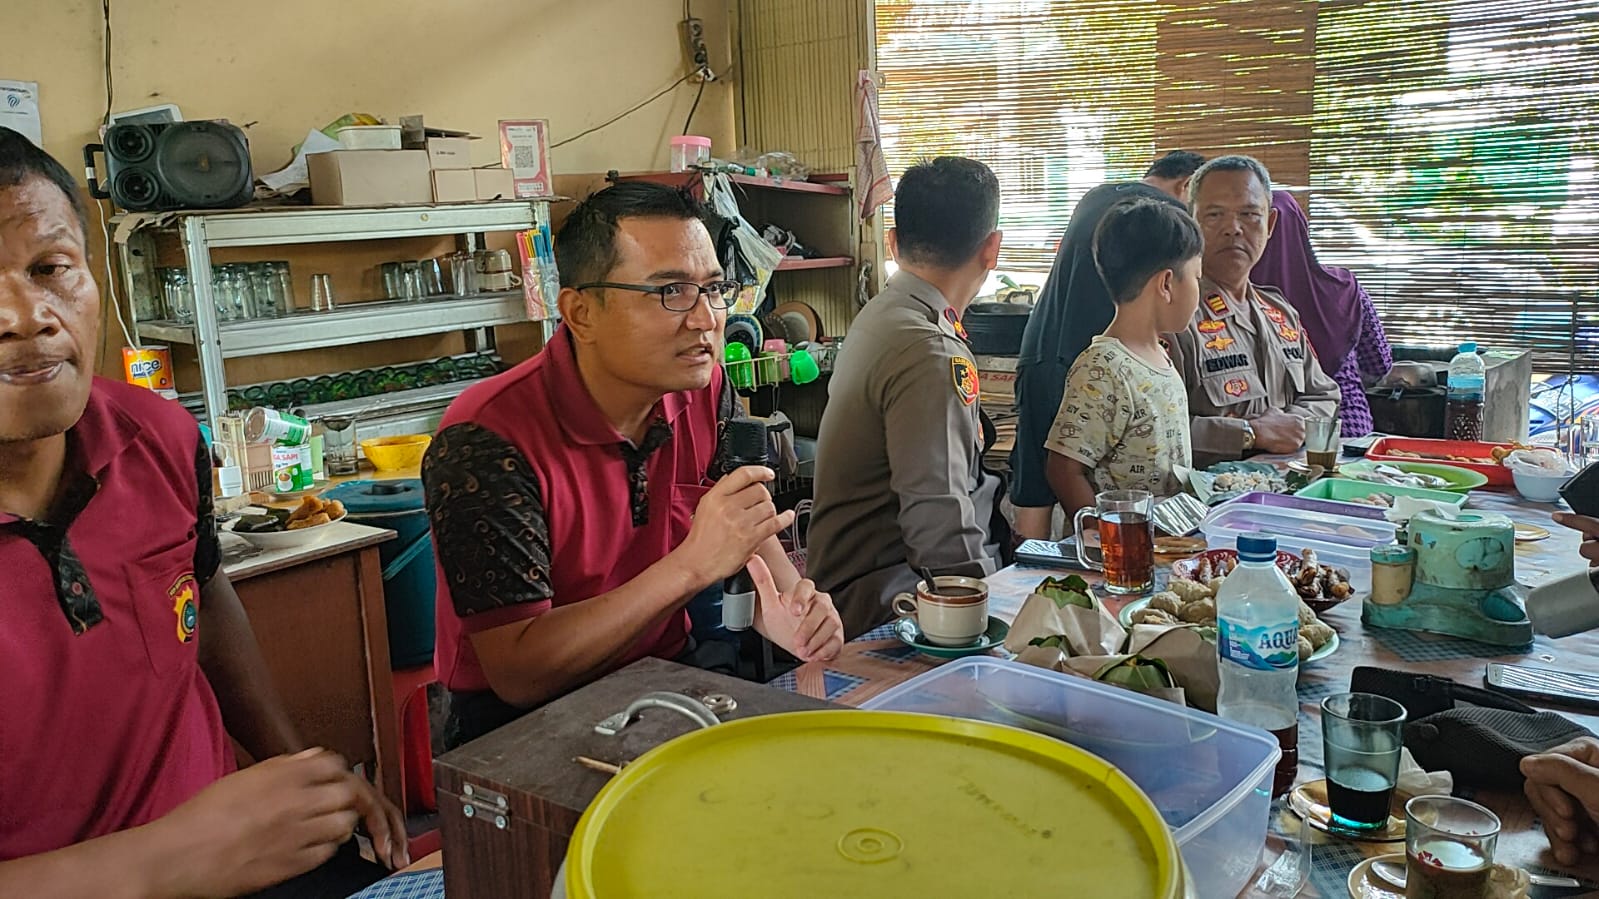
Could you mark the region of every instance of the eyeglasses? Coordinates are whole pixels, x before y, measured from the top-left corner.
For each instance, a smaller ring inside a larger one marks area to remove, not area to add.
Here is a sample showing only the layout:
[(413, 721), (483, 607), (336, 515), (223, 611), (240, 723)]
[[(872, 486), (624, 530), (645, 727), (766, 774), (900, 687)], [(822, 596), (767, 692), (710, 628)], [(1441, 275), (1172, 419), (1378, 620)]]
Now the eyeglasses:
[(578, 291), (594, 288), (604, 288), (630, 290), (657, 296), (665, 310), (676, 312), (686, 312), (695, 309), (702, 294), (713, 309), (726, 309), (734, 306), (743, 284), (733, 280), (720, 280), (702, 284), (687, 282), (675, 282), (658, 286), (599, 281), (576, 285)]

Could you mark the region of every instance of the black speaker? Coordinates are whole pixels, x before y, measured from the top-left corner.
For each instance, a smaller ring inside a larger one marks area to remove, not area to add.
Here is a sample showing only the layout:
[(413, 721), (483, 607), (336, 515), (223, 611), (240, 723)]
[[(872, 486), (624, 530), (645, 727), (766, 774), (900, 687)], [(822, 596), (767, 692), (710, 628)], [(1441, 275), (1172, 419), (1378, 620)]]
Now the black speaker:
[[(228, 123), (209, 121), (167, 123), (118, 123), (107, 129), (104, 144), (86, 145), (83, 151), (90, 194), (129, 211), (232, 208), (246, 205), (253, 197), (253, 178), (247, 140), (241, 129)], [(107, 179), (103, 184), (96, 177), (95, 154), (104, 153)]]

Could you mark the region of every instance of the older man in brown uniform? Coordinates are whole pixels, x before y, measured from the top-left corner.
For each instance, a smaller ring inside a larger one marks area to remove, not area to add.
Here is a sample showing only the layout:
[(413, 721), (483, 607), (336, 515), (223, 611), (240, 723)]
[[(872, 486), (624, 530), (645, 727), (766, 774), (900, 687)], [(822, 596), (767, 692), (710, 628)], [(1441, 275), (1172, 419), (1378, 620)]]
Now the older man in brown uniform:
[(1275, 290), (1249, 283), (1249, 273), (1262, 254), (1275, 223), (1276, 211), (1271, 207), (1270, 176), (1263, 165), (1251, 157), (1234, 155), (1215, 158), (1197, 170), (1190, 181), (1190, 203), (1204, 239), (1200, 306), (1189, 328), (1168, 338), (1172, 359), (1188, 387), (1195, 464), (1239, 459), (1254, 452), (1292, 453), (1303, 446), (1305, 417), (1333, 417), (1340, 395), (1339, 387), (1320, 367), (1294, 308)]

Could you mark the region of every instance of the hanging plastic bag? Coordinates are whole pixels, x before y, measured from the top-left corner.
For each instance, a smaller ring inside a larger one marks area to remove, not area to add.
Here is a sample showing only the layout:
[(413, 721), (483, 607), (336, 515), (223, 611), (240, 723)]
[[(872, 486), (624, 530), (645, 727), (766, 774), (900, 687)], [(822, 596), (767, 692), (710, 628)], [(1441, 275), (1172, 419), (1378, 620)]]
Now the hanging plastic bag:
[(726, 276), (745, 285), (732, 309), (733, 313), (751, 313), (761, 304), (769, 281), (783, 254), (763, 239), (758, 231), (747, 222), (740, 213), (730, 179), (723, 173), (709, 173), (704, 176), (707, 200), (713, 212), (721, 221), (713, 236)]

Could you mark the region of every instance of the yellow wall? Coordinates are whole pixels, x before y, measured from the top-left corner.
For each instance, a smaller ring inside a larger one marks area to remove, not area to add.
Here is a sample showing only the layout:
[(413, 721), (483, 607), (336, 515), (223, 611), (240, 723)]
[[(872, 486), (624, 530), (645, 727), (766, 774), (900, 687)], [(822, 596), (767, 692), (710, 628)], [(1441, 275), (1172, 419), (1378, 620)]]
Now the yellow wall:
[[(280, 168), (309, 128), (321, 126), (345, 112), (364, 111), (396, 122), (402, 114), (423, 113), (431, 124), (485, 135), (474, 147), (474, 164), (497, 162), (496, 121), (501, 118), (548, 118), (554, 143), (599, 123), (658, 92), (684, 73), (679, 0), (279, 0), (265, 3), (234, 0), (112, 0), (112, 49), (116, 109), (175, 102), (187, 118), (225, 118), (247, 128), (257, 172)], [(5, 0), (7, 26), (0, 55), (0, 78), (39, 81), (45, 148), (78, 172), (82, 146), (92, 140), (105, 108), (101, 3), (96, 0)], [(696, 89), (688, 83), (628, 118), (551, 153), (557, 174), (660, 169), (667, 165), (667, 138), (681, 131)], [(734, 89), (727, 80), (707, 87), (690, 130), (713, 138), (717, 154), (732, 154)], [(731, 59), (727, 0), (692, 0), (693, 13), (705, 20), (713, 67), (725, 73)]]

